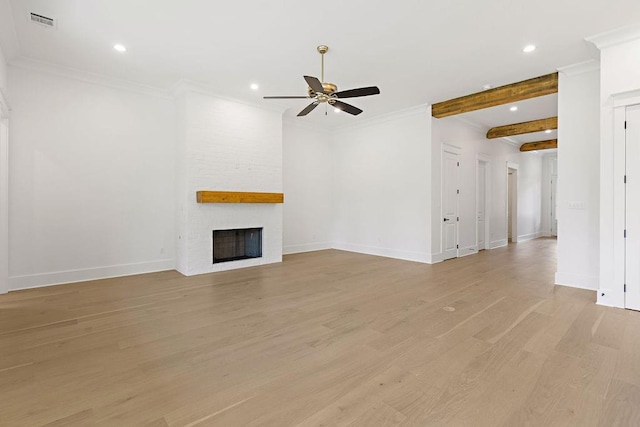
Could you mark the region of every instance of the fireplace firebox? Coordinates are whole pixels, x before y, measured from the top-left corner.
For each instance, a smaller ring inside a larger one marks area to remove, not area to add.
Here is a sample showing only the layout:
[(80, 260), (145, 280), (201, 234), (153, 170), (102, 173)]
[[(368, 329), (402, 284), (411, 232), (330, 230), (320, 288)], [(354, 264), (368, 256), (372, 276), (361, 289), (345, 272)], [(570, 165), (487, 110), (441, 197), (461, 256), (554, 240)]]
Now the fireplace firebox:
[(262, 257), (262, 228), (246, 228), (248, 229), (213, 230), (213, 264), (218, 263)]

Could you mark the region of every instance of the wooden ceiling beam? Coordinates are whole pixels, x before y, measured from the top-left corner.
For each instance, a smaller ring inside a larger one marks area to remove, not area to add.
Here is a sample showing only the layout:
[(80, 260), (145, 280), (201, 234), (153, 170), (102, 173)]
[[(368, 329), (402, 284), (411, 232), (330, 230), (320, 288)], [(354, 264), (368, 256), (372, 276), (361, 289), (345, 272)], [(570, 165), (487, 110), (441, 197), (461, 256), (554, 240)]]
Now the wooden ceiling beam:
[(432, 117), (441, 118), (496, 106), (515, 102), (541, 96), (557, 93), (558, 89), (558, 73), (554, 73), (495, 88), (442, 102), (436, 103), (432, 105)]
[(487, 133), (487, 138), (492, 139), (517, 135), (537, 132), (554, 129), (557, 129), (557, 116), (543, 119), (520, 123), (513, 124), (491, 128)]
[(558, 147), (557, 143), (557, 139), (553, 139), (549, 140), (527, 143), (523, 144), (520, 148), (520, 152), (534, 151), (538, 150), (553, 149)]

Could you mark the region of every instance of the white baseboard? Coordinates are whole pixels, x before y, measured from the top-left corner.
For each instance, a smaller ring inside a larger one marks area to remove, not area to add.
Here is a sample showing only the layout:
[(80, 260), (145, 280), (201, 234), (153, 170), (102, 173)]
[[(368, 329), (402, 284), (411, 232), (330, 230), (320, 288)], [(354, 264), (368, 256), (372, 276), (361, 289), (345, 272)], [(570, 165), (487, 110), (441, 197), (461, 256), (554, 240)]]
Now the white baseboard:
[(555, 277), (555, 284), (565, 286), (583, 289), (591, 290), (596, 291), (599, 287), (599, 277), (581, 274), (558, 272), (556, 272)]
[(506, 239), (500, 239), (502, 240), (491, 241), (489, 247), (489, 249), (494, 249), (506, 246), (508, 245), (508, 240)]
[(319, 243), (315, 243), (303, 244), (284, 246), (283, 251), (283, 255), (308, 252), (323, 250), (332, 249), (333, 245), (329, 242), (321, 242)]
[(441, 252), (439, 253), (431, 254), (430, 259), (428, 262), (429, 264), (433, 264), (441, 262), (445, 261), (444, 260), (443, 252), (442, 254)]
[(520, 243), (526, 241), (535, 239), (539, 238), (543, 236), (543, 233), (541, 232), (536, 232), (538, 233), (534, 233), (523, 235), (521, 235), (517, 237), (517, 242)]
[(458, 252), (458, 257), (463, 257), (471, 255), (476, 254), (478, 253), (478, 249), (477, 246), (473, 245), (474, 246), (469, 246), (464, 248), (460, 248)]
[(66, 271), (36, 274), (31, 275), (15, 276), (9, 278), (9, 288), (11, 291), (78, 282), (110, 278), (169, 270), (175, 269), (176, 265), (175, 259), (165, 259), (149, 262), (119, 265)]
[(333, 247), (335, 249), (366, 254), (386, 257), (424, 263), (430, 263), (432, 257), (428, 253), (408, 251), (404, 251), (388, 248), (376, 247), (364, 245), (341, 242), (334, 242)]

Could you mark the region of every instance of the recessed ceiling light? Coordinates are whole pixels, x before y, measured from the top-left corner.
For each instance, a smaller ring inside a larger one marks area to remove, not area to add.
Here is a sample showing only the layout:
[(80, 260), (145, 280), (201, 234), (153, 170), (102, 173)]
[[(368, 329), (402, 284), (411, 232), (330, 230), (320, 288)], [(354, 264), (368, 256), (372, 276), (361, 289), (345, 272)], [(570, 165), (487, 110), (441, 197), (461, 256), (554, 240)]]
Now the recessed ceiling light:
[(254, 83), (250, 85), (250, 87), (253, 91), (254, 89), (254, 91), (259, 89), (259, 85), (255, 83)]
[(516, 106), (512, 106), (511, 108), (510, 106), (510, 111), (514, 112), (518, 110), (518, 107)]
[(126, 52), (126, 50), (127, 50), (125, 46), (121, 44), (116, 44), (113, 46), (116, 51), (121, 52)]
[(536, 50), (536, 46), (532, 44), (531, 44), (529, 45), (528, 45), (523, 48), (523, 52), (526, 53), (530, 53)]
[(548, 129), (544, 131), (546, 132), (544, 133), (548, 134), (552, 132), (552, 130)]

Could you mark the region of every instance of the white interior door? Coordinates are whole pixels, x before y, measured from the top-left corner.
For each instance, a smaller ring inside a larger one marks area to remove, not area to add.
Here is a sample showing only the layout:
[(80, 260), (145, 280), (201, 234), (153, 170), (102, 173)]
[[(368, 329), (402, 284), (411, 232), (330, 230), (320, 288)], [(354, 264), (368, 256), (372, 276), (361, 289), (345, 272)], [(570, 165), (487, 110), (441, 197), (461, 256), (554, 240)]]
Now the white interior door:
[(486, 249), (486, 182), (486, 173), (487, 167), (485, 162), (479, 160), (478, 165), (477, 190), (477, 240), (478, 250), (482, 250)]
[(447, 260), (458, 256), (458, 174), (459, 163), (458, 154), (446, 151), (443, 151), (442, 180), (442, 201), (443, 223), (442, 229), (443, 249), (443, 259)]
[(626, 206), (626, 212), (625, 227), (626, 231), (625, 248), (625, 281), (626, 285), (625, 306), (631, 309), (640, 310), (640, 105), (626, 107), (626, 184), (625, 188)]
[(552, 236), (557, 236), (557, 229), (556, 206), (556, 199), (557, 179), (557, 175), (552, 175), (551, 180), (551, 200), (550, 205), (551, 215), (550, 222), (551, 228), (550, 232)]

